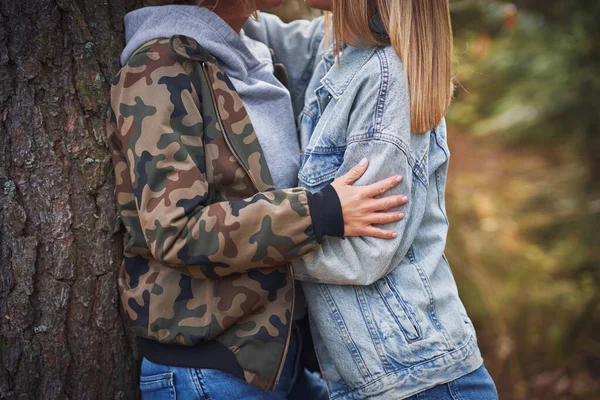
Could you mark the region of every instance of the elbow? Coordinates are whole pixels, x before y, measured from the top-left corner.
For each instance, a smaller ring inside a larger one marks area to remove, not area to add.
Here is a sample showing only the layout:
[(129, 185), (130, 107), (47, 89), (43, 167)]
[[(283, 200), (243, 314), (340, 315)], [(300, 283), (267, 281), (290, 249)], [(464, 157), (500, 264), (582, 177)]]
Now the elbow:
[(173, 253), (170, 249), (160, 249), (154, 245), (149, 248), (151, 254), (154, 259), (164, 265), (175, 266), (179, 266), (183, 264), (177, 260), (178, 259)]
[(377, 281), (382, 277), (372, 271), (369, 271), (361, 268), (352, 270), (347, 273), (339, 275), (334, 283), (339, 284), (345, 285), (360, 286), (369, 286)]
[[(368, 258), (355, 256), (350, 256), (346, 250), (345, 257), (324, 257), (308, 269), (309, 273), (315, 278), (322, 283), (341, 285), (360, 286), (369, 286), (376, 282), (386, 275), (388, 269), (389, 263), (386, 257), (381, 254), (376, 257)], [(374, 261), (375, 260), (380, 260), (380, 262)], [(328, 247), (326, 242), (325, 247)]]
[(176, 234), (168, 235), (159, 235), (153, 243), (149, 243), (149, 249), (151, 254), (157, 261), (166, 266), (173, 267), (189, 267), (193, 266), (198, 267), (230, 267), (231, 265), (222, 262), (220, 257), (218, 237), (213, 240), (206, 238), (201, 243), (189, 235), (182, 235), (183, 231)]
[(147, 247), (153, 258), (162, 264), (172, 266), (196, 265), (189, 262), (195, 252), (190, 247), (193, 235), (191, 234), (193, 227), (188, 224), (188, 220), (184, 214), (175, 218), (170, 218), (158, 221), (156, 218), (143, 221), (142, 227)]
[(384, 276), (386, 276), (384, 274), (372, 273), (376, 271), (369, 271), (372, 272), (368, 274), (366, 270), (364, 274), (363, 274), (354, 281), (353, 285), (360, 286), (369, 286), (376, 282)]
[(368, 286), (376, 282), (386, 275), (381, 271), (367, 270), (364, 266), (368, 264), (359, 262), (345, 263), (336, 262), (332, 264), (321, 262), (312, 265), (303, 263), (304, 259), (294, 263), (295, 267), (300, 270), (296, 274), (296, 279), (303, 281), (334, 285), (353, 286)]
[(149, 251), (153, 258), (162, 264), (173, 266), (180, 266), (184, 264), (182, 257), (183, 256), (182, 251), (184, 252), (187, 246), (181, 246), (177, 244), (180, 242), (178, 235), (166, 235), (163, 233), (157, 233), (154, 235), (149, 235), (146, 237), (146, 241)]
[(369, 260), (362, 260), (360, 263), (359, 268), (354, 269), (354, 273), (352, 276), (352, 285), (361, 286), (370, 286), (386, 276), (392, 270), (392, 260), (387, 257), (381, 255), (375, 259), (380, 259), (380, 262)]

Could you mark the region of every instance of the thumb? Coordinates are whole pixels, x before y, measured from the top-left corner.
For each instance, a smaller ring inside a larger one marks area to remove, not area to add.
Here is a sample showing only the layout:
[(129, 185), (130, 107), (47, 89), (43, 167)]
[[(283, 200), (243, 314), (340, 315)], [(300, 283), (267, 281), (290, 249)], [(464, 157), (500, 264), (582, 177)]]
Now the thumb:
[(364, 157), (360, 162), (344, 175), (340, 178), (342, 182), (347, 185), (351, 185), (361, 177), (366, 172), (368, 165), (368, 160)]

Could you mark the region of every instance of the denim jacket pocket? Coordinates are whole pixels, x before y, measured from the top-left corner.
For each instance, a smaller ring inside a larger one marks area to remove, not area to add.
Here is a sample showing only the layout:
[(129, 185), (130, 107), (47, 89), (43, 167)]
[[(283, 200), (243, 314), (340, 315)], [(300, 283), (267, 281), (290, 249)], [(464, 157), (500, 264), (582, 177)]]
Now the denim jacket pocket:
[(319, 148), (307, 149), (303, 157), (302, 166), (299, 173), (299, 180), (301, 185), (311, 190), (318, 190), (334, 179), (336, 174), (343, 162), (344, 157), (345, 147), (327, 147), (325, 148)]
[(377, 291), (378, 291), (388, 310), (401, 330), (408, 344), (422, 339), (422, 335), (420, 329), (406, 304), (400, 295), (393, 287), (390, 283), (388, 277), (386, 277), (376, 282)]

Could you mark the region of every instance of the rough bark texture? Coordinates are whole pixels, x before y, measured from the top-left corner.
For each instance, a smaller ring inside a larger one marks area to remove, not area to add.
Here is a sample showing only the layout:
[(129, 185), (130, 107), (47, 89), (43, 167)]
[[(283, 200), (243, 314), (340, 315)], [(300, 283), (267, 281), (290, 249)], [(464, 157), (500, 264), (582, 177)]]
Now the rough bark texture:
[(108, 94), (108, 83), (118, 69), (118, 58), (123, 45), (123, 15), (140, 4), (140, 0), (0, 0), (0, 364), (0, 399), (94, 399), (135, 398), (137, 382), (136, 342), (126, 333), (118, 301), (117, 274), (122, 255), (122, 236), (115, 211), (113, 175), (107, 147), (103, 116)]

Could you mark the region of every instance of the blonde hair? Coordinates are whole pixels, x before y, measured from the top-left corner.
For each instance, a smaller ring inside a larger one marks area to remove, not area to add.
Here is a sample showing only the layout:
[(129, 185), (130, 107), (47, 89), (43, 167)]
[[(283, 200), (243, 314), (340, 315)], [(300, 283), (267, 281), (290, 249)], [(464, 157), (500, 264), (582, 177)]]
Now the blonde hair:
[[(338, 50), (342, 42), (358, 47), (391, 45), (403, 63), (410, 96), (411, 131), (417, 133), (422, 133), (432, 129), (439, 124), (450, 106), (453, 90), (451, 65), (453, 48), (452, 31), (448, 0), (334, 0), (332, 12), (335, 45)], [(377, 13), (380, 17), (388, 37), (380, 35), (370, 29), (369, 22)]]

